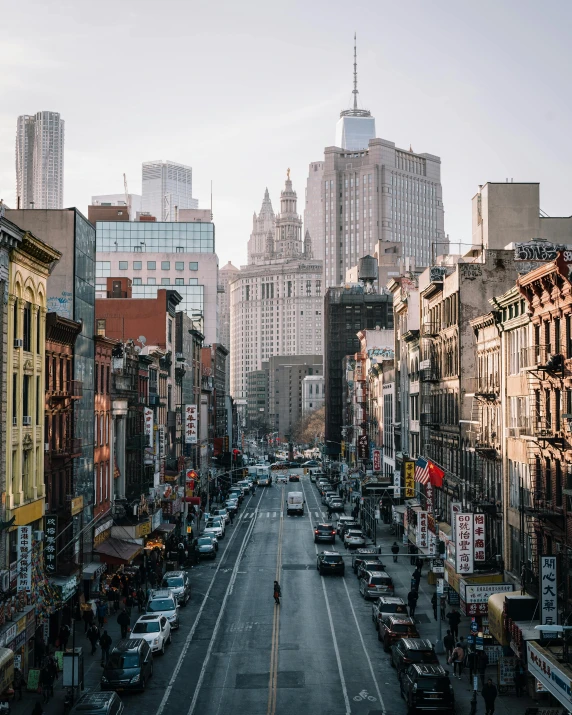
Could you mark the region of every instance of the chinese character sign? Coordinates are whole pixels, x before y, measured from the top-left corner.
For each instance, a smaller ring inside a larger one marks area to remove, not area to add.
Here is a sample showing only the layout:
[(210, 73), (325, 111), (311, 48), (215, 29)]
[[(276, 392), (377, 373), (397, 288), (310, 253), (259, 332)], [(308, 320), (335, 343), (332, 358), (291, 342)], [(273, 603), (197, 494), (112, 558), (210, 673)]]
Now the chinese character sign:
[(557, 613), (558, 605), (557, 596), (556, 556), (541, 556), (541, 570), (540, 574), (541, 584), (541, 624), (554, 625), (558, 624)]
[(376, 472), (380, 472), (381, 470), (381, 450), (375, 449), (373, 451), (373, 471)]
[(404, 461), (405, 494), (405, 498), (414, 498), (415, 494), (415, 462), (411, 460)]
[[(450, 523), (455, 526), (455, 518), (456, 514), (462, 513), (462, 502), (451, 502), (451, 519)], [(455, 528), (452, 532), (453, 541), (455, 541), (456, 536), (455, 533)]]
[(17, 580), (17, 591), (31, 591), (32, 569), (32, 526), (18, 526), (17, 543), (17, 571), (18, 575)]
[(416, 545), (419, 547), (427, 548), (428, 544), (428, 516), (426, 511), (417, 512), (416, 542)]
[(485, 514), (474, 514), (474, 560), (477, 562), (485, 561)]
[(146, 440), (146, 447), (153, 447), (153, 426), (154, 422), (153, 411), (151, 408), (144, 408), (144, 432)]
[(394, 484), (394, 498), (398, 499), (401, 495), (401, 470), (395, 470), (394, 473), (393, 486)]
[(455, 515), (455, 529), (456, 552), (456, 572), (460, 574), (469, 574), (473, 572), (474, 568), (474, 543), (473, 514), (459, 513)]
[(57, 568), (57, 516), (51, 515), (46, 515), (45, 520), (44, 560), (46, 573), (51, 574), (55, 573)]
[(197, 444), (198, 438), (198, 423), (197, 404), (189, 404), (185, 406), (185, 444)]

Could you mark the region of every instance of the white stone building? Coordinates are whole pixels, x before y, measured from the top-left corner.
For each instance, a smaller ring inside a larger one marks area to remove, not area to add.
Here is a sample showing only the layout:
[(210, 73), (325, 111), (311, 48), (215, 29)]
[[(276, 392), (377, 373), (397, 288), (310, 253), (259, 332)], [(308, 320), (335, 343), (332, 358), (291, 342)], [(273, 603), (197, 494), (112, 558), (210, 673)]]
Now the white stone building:
[(323, 375), (307, 375), (302, 381), (302, 415), (304, 416), (313, 411), (319, 409), (324, 406), (325, 400), (325, 379)]
[[(231, 393), (235, 399), (245, 399), (247, 387), (246, 374), (261, 368), (261, 363), (276, 355), (322, 355), (323, 298), (322, 285), (322, 261), (313, 259), (311, 238), (308, 232), (302, 239), (302, 219), (297, 213), (297, 196), (288, 175), (281, 197), (281, 210), (272, 223), (270, 199), (266, 194), (260, 216), (254, 218), (252, 235), (249, 244), (249, 257), (253, 261), (241, 269), (239, 275), (230, 285), (231, 329)], [(264, 252), (259, 254), (261, 230), (266, 230)], [(259, 221), (262, 214), (269, 228)]]

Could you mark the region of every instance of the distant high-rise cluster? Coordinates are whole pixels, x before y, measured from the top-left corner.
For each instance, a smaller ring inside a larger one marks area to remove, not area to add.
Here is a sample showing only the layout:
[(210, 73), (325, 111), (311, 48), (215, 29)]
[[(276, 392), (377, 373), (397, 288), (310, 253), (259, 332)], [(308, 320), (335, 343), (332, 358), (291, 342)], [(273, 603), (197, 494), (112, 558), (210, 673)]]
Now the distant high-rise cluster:
[(169, 161), (144, 161), (142, 168), (142, 211), (154, 216), (156, 220), (170, 222), (177, 221), (177, 211), (183, 209), (198, 209), (198, 200), (192, 197), (192, 168), (188, 166)]
[(63, 203), (64, 136), (65, 123), (58, 112), (42, 111), (32, 115), (23, 115), (18, 117), (16, 143), (16, 167), (17, 201), (20, 208), (53, 209), (62, 209)]

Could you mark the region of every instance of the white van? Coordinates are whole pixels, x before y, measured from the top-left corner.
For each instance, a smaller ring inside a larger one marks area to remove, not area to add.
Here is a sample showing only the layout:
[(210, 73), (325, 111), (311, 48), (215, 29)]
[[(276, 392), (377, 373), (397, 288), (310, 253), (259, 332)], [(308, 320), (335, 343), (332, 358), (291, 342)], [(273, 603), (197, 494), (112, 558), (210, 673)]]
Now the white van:
[(304, 496), (302, 492), (288, 492), (287, 507), (287, 514), (304, 514)]

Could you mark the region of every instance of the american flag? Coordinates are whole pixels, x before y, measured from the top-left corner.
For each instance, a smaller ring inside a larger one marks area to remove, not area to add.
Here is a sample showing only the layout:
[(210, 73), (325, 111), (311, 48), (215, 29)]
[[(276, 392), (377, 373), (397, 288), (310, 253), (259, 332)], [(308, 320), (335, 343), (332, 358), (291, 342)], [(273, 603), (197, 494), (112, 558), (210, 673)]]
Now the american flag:
[(430, 474), (429, 461), (423, 457), (419, 456), (417, 459), (415, 466), (415, 481), (422, 484), (428, 484), (430, 480)]

